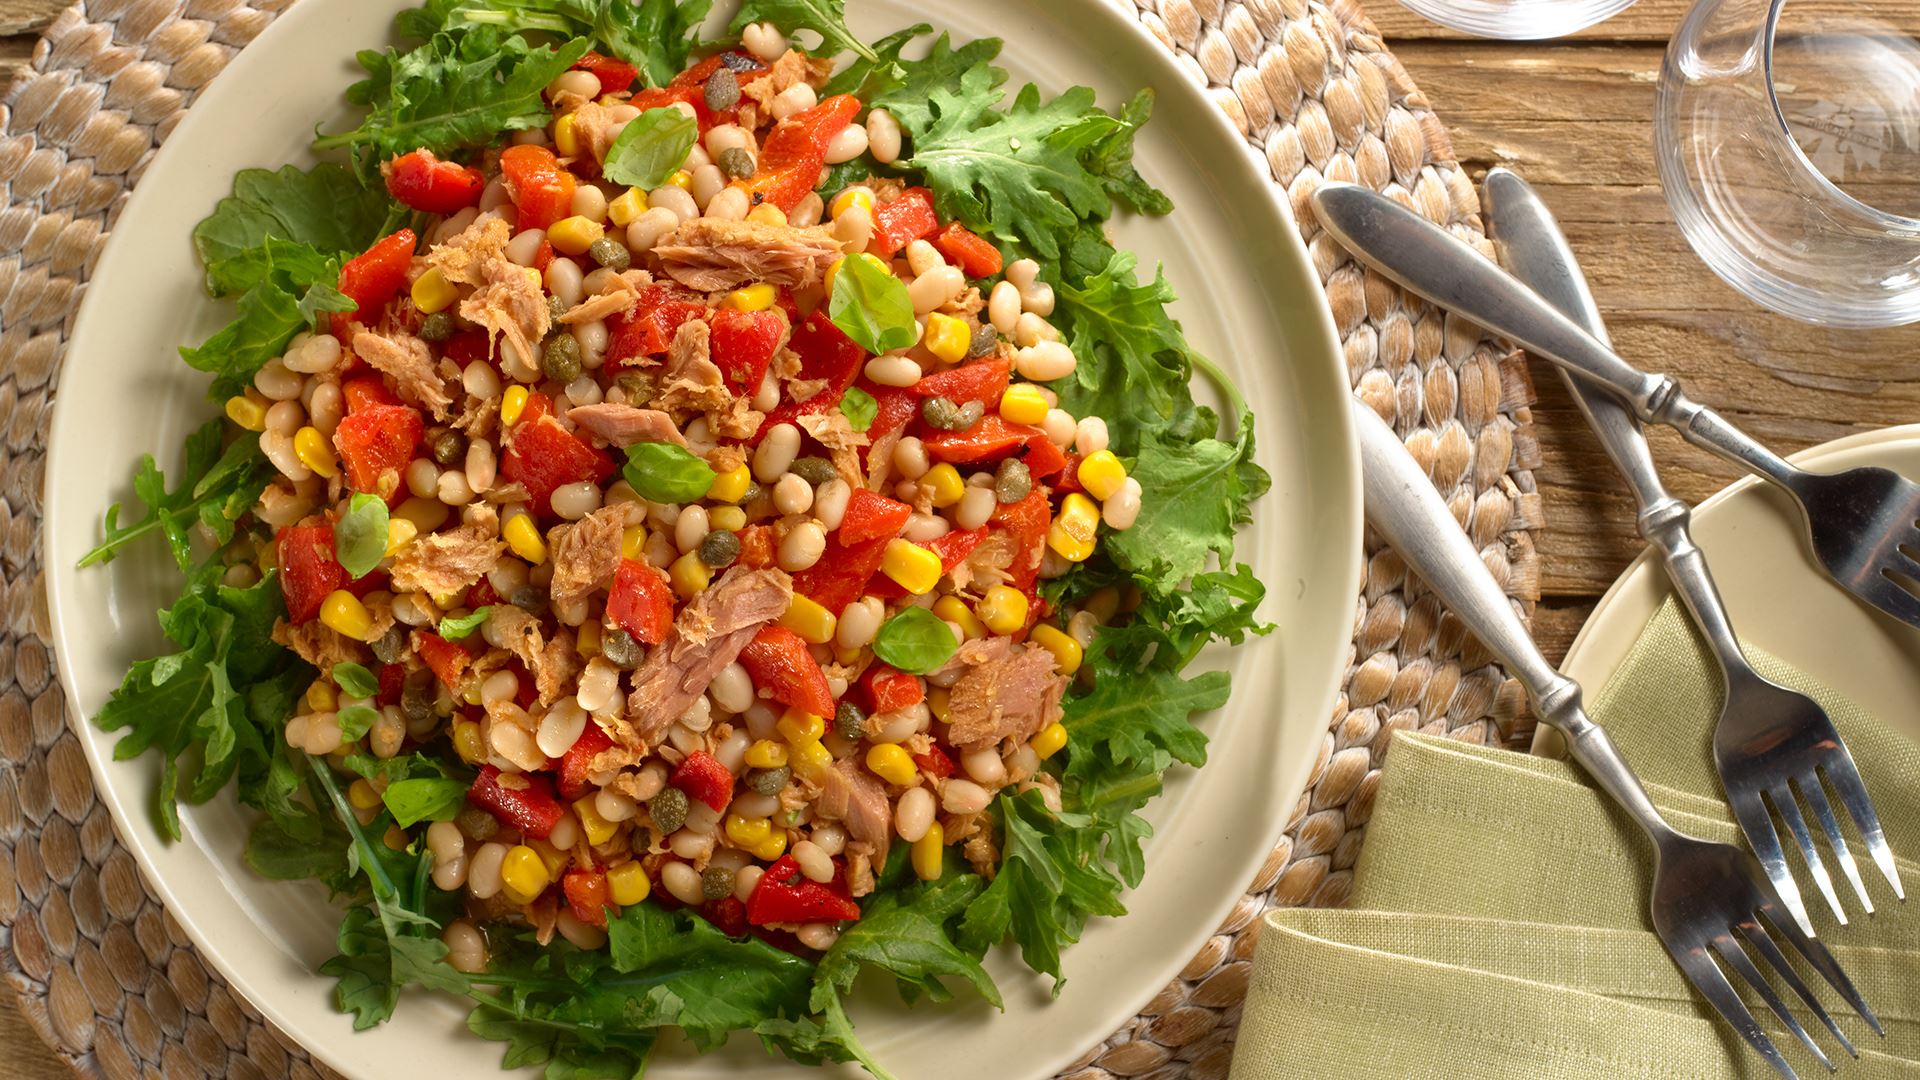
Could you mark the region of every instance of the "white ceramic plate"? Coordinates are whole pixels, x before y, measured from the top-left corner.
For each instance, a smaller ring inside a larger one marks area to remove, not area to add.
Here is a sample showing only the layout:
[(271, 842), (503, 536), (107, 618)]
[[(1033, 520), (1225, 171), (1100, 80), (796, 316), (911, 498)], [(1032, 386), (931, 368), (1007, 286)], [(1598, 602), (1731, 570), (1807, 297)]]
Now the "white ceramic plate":
[[(1920, 736), (1920, 720), (1912, 704), (1920, 698), (1920, 633), (1864, 605), (1829, 580), (1806, 551), (1797, 508), (1785, 494), (1754, 478), (1746, 478), (1718, 492), (1694, 510), (1692, 533), (1706, 557), (1739, 638), (1793, 664), (1908, 733)], [(1650, 553), (1642, 553), (1608, 590), (1570, 648), (1562, 670), (1596, 694), (1612, 676), (1647, 623), (1671, 591), (1663, 567)], [(1790, 460), (1813, 471), (1830, 472), (1875, 464), (1911, 477), (1920, 476), (1920, 426), (1903, 426), (1856, 435), (1808, 449)], [(1548, 730), (1536, 737), (1536, 750), (1552, 750)]]
[[(854, 1014), (865, 1042), (904, 1077), (1048, 1076), (1116, 1028), (1168, 982), (1217, 926), (1283, 829), (1321, 739), (1348, 645), (1359, 564), (1360, 497), (1338, 341), (1297, 230), (1251, 149), (1130, 15), (1098, 0), (984, 0), (940, 13), (957, 38), (997, 35), (1008, 40), (1003, 65), (1055, 92), (1082, 81), (1115, 106), (1142, 84), (1159, 89), (1159, 112), (1138, 145), (1139, 167), (1183, 208), (1167, 222), (1123, 222), (1117, 238), (1151, 265), (1161, 259), (1183, 297), (1176, 310), (1196, 346), (1231, 371), (1259, 414), (1259, 459), (1275, 479), (1240, 547), (1271, 591), (1263, 613), (1280, 631), (1210, 663), (1234, 670), (1236, 695), (1227, 714), (1206, 718), (1214, 761), (1201, 773), (1178, 769), (1151, 814), (1157, 826), (1144, 886), (1128, 897), (1129, 918), (1097, 921), (1066, 958), (1067, 987), (1058, 1000), (1010, 954), (989, 958), (1009, 1005), (1001, 1014), (976, 1001), (908, 1010), (872, 992)], [(493, 1075), (502, 1048), (467, 1035), (454, 1001), (410, 994), (393, 1023), (357, 1036), (330, 1004), (331, 981), (312, 973), (331, 953), (339, 917), (318, 889), (256, 880), (239, 860), (250, 818), (227, 797), (184, 814), (185, 842), (163, 844), (150, 822), (156, 763), (111, 761), (112, 738), (81, 720), (102, 706), (132, 660), (162, 648), (153, 613), (177, 592), (173, 568), (155, 544), (101, 568), (75, 571), (75, 561), (96, 541), (102, 509), (129, 494), (129, 466), (145, 451), (170, 464), (185, 433), (207, 414), (203, 381), (174, 358), (176, 344), (199, 341), (227, 316), (203, 297), (188, 231), (226, 192), (236, 169), (304, 161), (315, 122), (338, 127), (355, 50), (385, 44), (397, 0), (304, 0), (244, 51), (194, 106), (142, 178), (89, 285), (60, 384), (47, 473), (46, 561), (61, 674), (103, 798), (158, 893), (212, 963), (268, 1018), (348, 1076)], [(756, 1047), (740, 1041), (708, 1059), (664, 1053), (657, 1076), (707, 1076), (768, 1065)], [(854, 0), (853, 27), (868, 40), (921, 20), (926, 9), (906, 0)]]

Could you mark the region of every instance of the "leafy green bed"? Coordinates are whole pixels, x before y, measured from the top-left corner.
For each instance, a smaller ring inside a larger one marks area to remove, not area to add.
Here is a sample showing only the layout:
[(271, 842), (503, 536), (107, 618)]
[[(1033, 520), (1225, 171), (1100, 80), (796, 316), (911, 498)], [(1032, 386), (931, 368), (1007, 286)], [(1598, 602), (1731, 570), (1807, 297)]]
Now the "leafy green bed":
[[(453, 756), (346, 757), (345, 772), (391, 780), (382, 815), (363, 829), (342, 797), (343, 773), (288, 750), (281, 733), (313, 671), (287, 651), (262, 644), (283, 607), (273, 575), (248, 589), (221, 586), (222, 563), (192, 541), (196, 526), (221, 544), (256, 526), (246, 514), (273, 473), (255, 443), (217, 420), (192, 435), (172, 488), (148, 456), (133, 479), (145, 516), (127, 525), (110, 509), (95, 563), (149, 532), (164, 535), (185, 578), (181, 597), (159, 617), (177, 652), (138, 663), (95, 722), (124, 734), (115, 756), (157, 752), (164, 773), (154, 811), (166, 836), (179, 836), (176, 800), (199, 804), (229, 786), (263, 815), (245, 855), (253, 870), (273, 878), (321, 880), (350, 905), (328, 973), (359, 1028), (387, 1021), (404, 986), (419, 985), (471, 998), (470, 1029), (506, 1044), (505, 1067), (545, 1064), (549, 1078), (639, 1076), (660, 1029), (678, 1027), (703, 1050), (744, 1029), (797, 1061), (856, 1060), (885, 1077), (854, 1036), (841, 1000), (865, 968), (891, 976), (905, 999), (947, 1000), (962, 983), (997, 1006), (1001, 997), (979, 962), (986, 949), (1010, 937), (1032, 969), (1059, 978), (1061, 952), (1094, 916), (1122, 916), (1121, 890), (1140, 882), (1148, 824), (1138, 815), (1173, 762), (1202, 765), (1207, 740), (1188, 718), (1228, 700), (1227, 675), (1181, 673), (1207, 642), (1267, 632), (1254, 613), (1265, 589), (1234, 557), (1234, 535), (1268, 478), (1253, 461), (1252, 415), (1223, 379), (1236, 419), (1233, 436), (1188, 391), (1193, 372), (1219, 373), (1191, 350), (1165, 308), (1174, 295), (1163, 277), (1140, 281), (1134, 255), (1114, 249), (1103, 225), (1117, 209), (1165, 215), (1172, 204), (1132, 168), (1132, 141), (1153, 107), (1148, 90), (1108, 114), (1083, 87), (1050, 98), (1030, 84), (1009, 97), (995, 39), (955, 46), (942, 33), (919, 60), (904, 57), (932, 28), (918, 25), (867, 46), (846, 28), (839, 0), (746, 0), (731, 29), (759, 20), (821, 36), (827, 50), (854, 54), (828, 88), (892, 110), (908, 136), (909, 154), (889, 168), (864, 158), (835, 167), (825, 195), (869, 174), (906, 176), (933, 189), (939, 211), (998, 243), (1008, 258), (1036, 257), (1059, 299), (1054, 318), (1080, 360), (1076, 375), (1054, 387), (1069, 411), (1107, 418), (1113, 445), (1143, 487), (1143, 511), (1132, 531), (1106, 534), (1098, 555), (1049, 587), (1057, 605), (1117, 583), (1139, 594), (1132, 619), (1102, 630), (1086, 658), (1093, 688), (1066, 701), (1067, 750), (1047, 763), (1060, 776), (1063, 811), (1050, 811), (1037, 792), (1002, 795), (993, 811), (1005, 862), (990, 884), (955, 859), (943, 879), (922, 883), (906, 868), (903, 844), (856, 922), (816, 964), (753, 939), (731, 939), (700, 918), (643, 902), (611, 920), (606, 951), (496, 941), (492, 971), (465, 976), (448, 965), (435, 927), (457, 914), (455, 896), (428, 887), (429, 855), (376, 842), (389, 825), (452, 816), (470, 775)], [(549, 120), (540, 89), (590, 48), (633, 62), (653, 86), (685, 67), (711, 0), (432, 0), (395, 21), (406, 48), (360, 53), (367, 76), (346, 93), (366, 114), (357, 127), (315, 139), (346, 162), (241, 172), (228, 199), (193, 231), (212, 296), (234, 300), (233, 321), (181, 358), (212, 377), (210, 398), (224, 400), (323, 313), (353, 307), (334, 287), (341, 261), (407, 220), (379, 182), (379, 162), (420, 146), (453, 155)]]

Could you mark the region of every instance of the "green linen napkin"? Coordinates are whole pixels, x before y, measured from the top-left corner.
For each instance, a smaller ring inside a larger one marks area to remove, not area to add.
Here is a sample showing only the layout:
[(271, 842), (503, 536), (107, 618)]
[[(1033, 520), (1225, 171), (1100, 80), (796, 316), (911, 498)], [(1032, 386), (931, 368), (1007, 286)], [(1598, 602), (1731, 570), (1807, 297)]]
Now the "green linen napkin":
[[(1277, 910), (1264, 920), (1232, 1069), (1239, 1080), (1375, 1077), (1597, 1080), (1772, 1077), (1774, 1073), (1694, 996), (1646, 921), (1652, 851), (1639, 832), (1572, 764), (1405, 733), (1392, 742), (1348, 910)], [(1591, 715), (1608, 728), (1672, 824), (1697, 836), (1740, 843), (1712, 766), (1710, 732), (1719, 708), (1718, 676), (1684, 613), (1670, 600), (1650, 622), (1613, 680), (1591, 700)], [(1841, 1066), (1844, 1077), (1920, 1079), (1920, 900), (1897, 902), (1863, 850), (1855, 849), (1879, 914), (1867, 918), (1846, 894), (1853, 923), (1840, 928), (1807, 882), (1816, 928), (1887, 1028), (1886, 1039), (1877, 1038), (1811, 972), (1803, 972), (1862, 1056)], [(1920, 746), (1868, 716), (1843, 697), (1749, 646), (1760, 671), (1821, 701), (1851, 746), (1896, 854), (1920, 856)], [(1826, 1073), (1755, 999), (1750, 1005), (1803, 1077)], [(1803, 1012), (1802, 1020), (1836, 1061), (1846, 1061), (1834, 1040)], [(1900, 860), (1903, 883), (1920, 890), (1920, 861)]]

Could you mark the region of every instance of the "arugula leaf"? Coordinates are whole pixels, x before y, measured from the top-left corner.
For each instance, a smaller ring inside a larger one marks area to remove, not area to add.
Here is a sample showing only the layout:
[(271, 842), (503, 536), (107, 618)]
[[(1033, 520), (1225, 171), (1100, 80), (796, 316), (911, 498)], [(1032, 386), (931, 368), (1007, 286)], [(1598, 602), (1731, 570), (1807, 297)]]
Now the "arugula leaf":
[[(306, 253), (319, 258), (360, 251), (397, 223), (399, 208), (380, 185), (364, 186), (345, 166), (323, 162), (306, 171), (290, 164), (276, 171), (248, 169), (235, 174), (231, 195), (220, 200), (213, 213), (196, 225), (191, 236), (206, 271), (208, 292), (216, 297), (239, 293), (258, 284), (262, 276), (261, 251), (274, 239), (282, 266)], [(321, 280), (316, 272), (306, 280)]]
[(1132, 163), (1134, 135), (1151, 117), (1155, 96), (1152, 87), (1142, 87), (1122, 110), (1118, 117), (1123, 126), (1091, 145), (1082, 157), (1089, 171), (1099, 176), (1111, 195), (1136, 213), (1163, 217), (1173, 210), (1173, 204), (1165, 194), (1147, 182)]
[[(257, 265), (250, 263), (245, 273), (255, 281), (236, 301), (236, 318), (197, 347), (181, 347), (179, 353), (189, 366), (215, 376), (208, 393), (209, 400), (220, 401), (244, 391), (260, 367), (281, 354), (296, 332), (314, 326), (321, 312), (352, 311), (356, 305), (337, 290), (338, 265), (330, 260), (314, 260), (311, 250), (270, 241), (259, 253)], [(243, 279), (234, 267), (243, 260), (229, 259), (219, 265), (236, 281)], [(291, 252), (291, 259), (276, 262), (276, 253)]]
[(993, 882), (970, 906), (960, 928), (960, 947), (978, 951), (998, 942), (1011, 933), (1029, 967), (1054, 977), (1056, 995), (1060, 988), (1060, 949), (1078, 939), (1090, 915), (1116, 916), (1126, 913), (1118, 898), (1123, 882), (1106, 864), (1092, 854), (1102, 839), (1093, 817), (1084, 813), (1050, 811), (1037, 789), (1017, 794), (1003, 793), (996, 801), (1003, 832), (1003, 863)]
[(1226, 563), (1233, 558), (1235, 529), (1251, 519), (1250, 502), (1266, 491), (1270, 481), (1265, 471), (1252, 461), (1254, 447), (1252, 414), (1242, 413), (1239, 440), (1233, 444), (1210, 438), (1187, 442), (1151, 430), (1145, 433), (1130, 473), (1142, 487), (1142, 511), (1133, 529), (1105, 536), (1102, 545), (1117, 565), (1131, 572), (1144, 588), (1163, 593), (1173, 590), (1184, 579), (1203, 570), (1210, 552)]
[[(1137, 256), (1130, 252), (1113, 252), (1099, 272), (1078, 283), (1062, 280), (1056, 287), (1059, 304), (1056, 315), (1077, 358), (1095, 360), (1077, 366), (1074, 385), (1056, 385), (1071, 408), (1081, 404), (1083, 394), (1100, 402), (1085, 414), (1108, 416), (1109, 432), (1119, 430), (1121, 448), (1132, 448), (1141, 425), (1160, 427), (1176, 414), (1177, 398), (1189, 400), (1190, 350), (1178, 324), (1164, 310), (1176, 297), (1160, 270), (1150, 285), (1136, 283)], [(1146, 419), (1135, 419), (1144, 406)]]
[(284, 823), (273, 818), (267, 818), (260, 821), (250, 833), (243, 858), (249, 868), (264, 877), (274, 880), (330, 879), (345, 873), (347, 868), (345, 852), (349, 839), (345, 831), (330, 821), (328, 831), (293, 831)]
[(900, 55), (903, 49), (915, 39), (933, 32), (933, 27), (927, 23), (919, 23), (886, 36), (871, 44), (872, 58), (858, 57), (832, 76), (819, 92), (821, 99), (844, 93), (853, 93), (871, 107), (877, 86), (890, 84), (874, 81), (878, 79), (896, 80), (901, 76), (896, 69), (891, 76), (882, 74), (903, 64)]
[(189, 530), (196, 521), (205, 526), (219, 545), (232, 540), (238, 519), (250, 509), (276, 472), (260, 451), (257, 439), (239, 438), (222, 450), (224, 421), (216, 417), (195, 430), (186, 440), (179, 483), (170, 491), (152, 455), (143, 455), (134, 472), (133, 490), (147, 509), (145, 516), (128, 527), (119, 525), (120, 504), (111, 504), (103, 518), (102, 542), (80, 559), (76, 566), (83, 567), (111, 561), (126, 544), (157, 529), (164, 537), (181, 572), (189, 572), (194, 562)]
[(1068, 773), (1083, 762), (1102, 757), (1115, 766), (1147, 761), (1159, 750), (1188, 765), (1199, 766), (1206, 761), (1206, 737), (1188, 720), (1191, 713), (1219, 708), (1227, 701), (1229, 677), (1225, 672), (1208, 672), (1187, 680), (1175, 672), (1156, 668), (1136, 673), (1096, 663), (1094, 691), (1066, 702), (1062, 720), (1077, 752), (1069, 759)]
[(738, 940), (727, 937), (710, 923), (683, 911), (670, 913), (651, 903), (630, 906), (608, 922), (609, 949), (615, 971), (644, 978), (626, 981), (628, 987), (651, 985), (671, 991), (671, 1000), (656, 1000), (653, 1023), (679, 1025), (698, 1049), (708, 1049), (723, 1041), (728, 1031), (752, 1027), (765, 1017), (806, 1015), (813, 965), (756, 939)]
[(463, 616), (453, 616), (443, 617), (438, 626), (438, 635), (449, 641), (463, 640), (481, 626), (490, 616), (492, 605), (484, 605)]
[[(936, 116), (930, 97), (933, 89), (957, 86), (975, 68), (984, 68), (984, 91), (997, 91), (1006, 79), (1005, 71), (989, 64), (1000, 52), (1003, 42), (997, 38), (975, 39), (955, 48), (944, 30), (933, 42), (926, 57), (916, 60), (902, 60), (899, 55), (904, 43), (886, 38), (884, 51), (875, 46), (883, 59), (865, 70), (858, 61), (843, 76), (861, 69), (858, 96), (870, 107), (885, 108), (895, 116), (910, 135), (925, 132)], [(928, 28), (917, 27), (912, 30), (924, 34)]]
[(950, 1000), (953, 992), (940, 980), (944, 977), (964, 979), (995, 1007), (1002, 1007), (1001, 994), (977, 959), (954, 943), (946, 925), (964, 910), (982, 890), (982, 881), (974, 874), (954, 874), (910, 888), (877, 892), (863, 911), (861, 920), (844, 929), (832, 948), (819, 960), (811, 1000), (812, 1008), (825, 1011), (829, 999), (849, 991), (862, 965), (893, 975), (904, 998), (911, 1003), (921, 993), (936, 1002)]
[(901, 671), (913, 674), (925, 674), (941, 666), (953, 655), (958, 647), (946, 622), (925, 608), (907, 606), (884, 622), (875, 636), (872, 646), (875, 656)]
[(622, 471), (623, 478), (641, 497), (655, 502), (670, 503), (686, 502), (703, 497), (713, 484), (716, 474), (705, 461), (684, 447), (662, 442), (642, 442), (626, 447), (627, 462)]
[(698, 136), (698, 129), (694, 119), (679, 109), (656, 108), (646, 110), (624, 127), (609, 148), (602, 170), (608, 180), (649, 190), (659, 187), (682, 165)]
[(905, 284), (878, 258), (869, 254), (842, 260), (835, 275), (828, 306), (831, 321), (854, 342), (875, 355), (912, 346), (916, 339), (915, 311)]
[(848, 420), (852, 431), (863, 433), (869, 429), (877, 416), (877, 401), (872, 395), (856, 386), (847, 389), (840, 402), (839, 409)]
[(845, 21), (844, 0), (744, 0), (728, 28), (729, 34), (737, 35), (748, 25), (755, 22), (771, 22), (788, 36), (800, 29), (812, 30), (822, 38), (824, 48), (816, 51), (829, 56), (842, 51), (850, 51), (866, 61), (877, 60), (876, 53), (852, 33)]
[(350, 661), (335, 663), (330, 673), (333, 680), (345, 694), (353, 698), (372, 698), (378, 691), (378, 680), (367, 668), (360, 664)]
[(409, 828), (422, 820), (449, 821), (456, 815), (470, 786), (468, 782), (448, 778), (422, 777), (402, 780), (391, 784), (382, 792), (382, 801), (401, 828)]
[(356, 492), (351, 498), (346, 512), (335, 522), (334, 531), (336, 558), (351, 577), (360, 578), (373, 571), (386, 553), (389, 516), (386, 500), (376, 495)]
[(488, 25), (516, 31), (529, 30), (589, 39), (594, 47), (635, 65), (648, 87), (663, 87), (686, 66), (700, 27), (712, 5), (712, 0), (484, 0), (484, 2), (455, 4), (440, 21), (423, 20), (422, 28), (439, 29), (463, 23)]

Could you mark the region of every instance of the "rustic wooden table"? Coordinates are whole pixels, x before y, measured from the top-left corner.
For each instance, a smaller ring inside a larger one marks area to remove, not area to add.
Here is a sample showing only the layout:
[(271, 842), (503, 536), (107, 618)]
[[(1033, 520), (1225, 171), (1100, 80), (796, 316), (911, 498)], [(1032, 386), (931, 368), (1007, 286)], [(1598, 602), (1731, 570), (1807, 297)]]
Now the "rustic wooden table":
[[(1786, 452), (1860, 431), (1920, 419), (1920, 369), (1904, 357), (1920, 354), (1920, 329), (1865, 333), (1822, 330), (1765, 313), (1721, 283), (1694, 256), (1668, 214), (1653, 165), (1650, 118), (1665, 41), (1689, 5), (1685, 0), (1644, 0), (1612, 21), (1559, 43), (1496, 43), (1467, 38), (1424, 22), (1389, 0), (1372, 0), (1368, 10), (1451, 131), (1456, 152), (1476, 173), (1494, 165), (1510, 165), (1541, 188), (1579, 253), (1620, 350), (1675, 374), (1753, 433)], [(1547, 525), (1538, 538), (1542, 599), (1534, 626), (1548, 656), (1561, 656), (1601, 593), (1643, 546), (1634, 533), (1632, 506), (1556, 376), (1536, 370), (1542, 463), (1537, 473)], [(1670, 488), (1683, 499), (1699, 500), (1736, 477), (1732, 469), (1661, 430), (1651, 435)], [(0, 0), (0, 84), (30, 60), (36, 31), (64, 6), (64, 0)], [(10, 1007), (0, 1012), (0, 1077), (54, 1080), (69, 1074)], [(1806, 8), (1845, 7), (1839, 0), (1802, 0)]]

